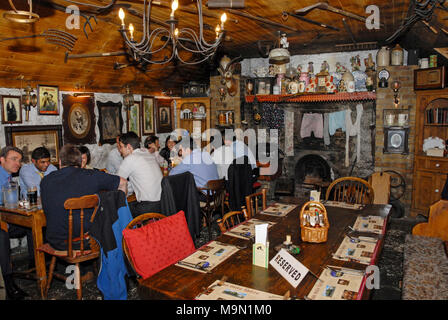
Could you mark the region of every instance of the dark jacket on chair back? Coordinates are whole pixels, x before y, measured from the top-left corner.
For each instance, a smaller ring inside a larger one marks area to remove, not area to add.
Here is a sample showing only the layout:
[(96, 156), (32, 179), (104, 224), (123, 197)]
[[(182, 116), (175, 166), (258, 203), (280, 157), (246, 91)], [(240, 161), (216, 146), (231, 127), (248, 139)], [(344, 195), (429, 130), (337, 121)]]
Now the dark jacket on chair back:
[(253, 179), (252, 168), (248, 161), (248, 157), (246, 156), (240, 158), (234, 159), (232, 163), (228, 169), (228, 179), (226, 182), (226, 189), (229, 195), (229, 203), (231, 211), (237, 211), (241, 210), (241, 206), (245, 206), (245, 197), (253, 192)]

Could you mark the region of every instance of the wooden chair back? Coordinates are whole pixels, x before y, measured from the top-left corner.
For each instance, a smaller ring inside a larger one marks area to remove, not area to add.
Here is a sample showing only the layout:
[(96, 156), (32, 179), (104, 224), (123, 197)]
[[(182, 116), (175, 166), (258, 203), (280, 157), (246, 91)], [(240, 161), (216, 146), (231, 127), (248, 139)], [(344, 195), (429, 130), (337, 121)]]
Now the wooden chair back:
[(205, 189), (207, 193), (206, 192), (207, 202), (207, 206), (212, 206), (209, 204), (213, 203), (213, 209), (217, 209), (220, 208), (222, 217), (224, 215), (224, 211), (225, 189), (225, 179), (220, 179), (216, 180), (210, 180), (207, 182), (207, 186)]
[(244, 211), (232, 211), (225, 214), (222, 219), (217, 219), (217, 223), (221, 231), (221, 233), (224, 233), (229, 229), (235, 226), (248, 219), (246, 210), (242, 210)]
[(330, 184), (327, 190), (326, 195), (326, 200), (330, 200), (352, 204), (369, 204), (373, 203), (374, 195), (374, 191), (370, 184), (365, 180), (360, 178), (354, 177), (343, 177), (335, 180)]
[[(139, 228), (149, 223), (160, 220), (164, 218), (166, 218), (166, 216), (158, 213), (145, 213), (140, 215), (135, 218), (127, 225), (125, 229), (130, 229)], [(128, 248), (126, 244), (125, 238), (123, 236), (122, 241), (122, 248), (128, 261), (130, 265), (134, 271), (135, 273), (135, 268), (130, 257)]]
[(372, 187), (374, 191), (374, 197), (373, 204), (389, 204), (390, 200), (391, 175), (386, 172), (375, 172), (369, 177), (368, 182)]
[[(93, 222), (95, 216), (98, 209), (99, 201), (99, 197), (95, 194), (93, 195), (87, 195), (77, 198), (71, 198), (67, 199), (64, 203), (64, 208), (69, 210), (69, 217), (68, 240), (68, 257), (73, 257), (73, 242), (79, 239), (80, 243), (80, 254), (81, 256), (85, 254), (84, 247), (84, 239), (86, 239), (86, 233), (84, 233), (84, 210), (87, 209), (94, 208), (94, 211), (91, 217), (90, 221)], [(80, 210), (80, 231), (79, 238), (77, 238), (77, 235), (73, 235), (73, 210)]]
[(412, 231), (412, 235), (417, 235), (429, 237), (439, 238), (444, 241), (448, 241), (448, 200), (440, 200), (429, 207), (429, 217), (428, 222), (415, 225)]
[[(246, 201), (246, 206), (248, 218), (251, 218), (260, 211), (266, 209), (267, 205), (267, 189), (263, 188), (259, 192), (251, 194), (245, 197)], [(260, 204), (260, 199), (261, 201), (261, 207)]]

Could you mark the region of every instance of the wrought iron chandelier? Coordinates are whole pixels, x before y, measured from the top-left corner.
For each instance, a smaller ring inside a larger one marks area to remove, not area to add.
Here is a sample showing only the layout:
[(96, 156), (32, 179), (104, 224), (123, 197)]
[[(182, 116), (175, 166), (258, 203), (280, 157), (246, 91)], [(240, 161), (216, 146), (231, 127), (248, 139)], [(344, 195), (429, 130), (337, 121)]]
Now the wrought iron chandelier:
[[(119, 30), (122, 36), (129, 56), (133, 62), (137, 63), (140, 68), (145, 69), (148, 64), (164, 64), (177, 59), (182, 63), (191, 65), (202, 63), (214, 55), (217, 49), (222, 42), (225, 34), (224, 25), (227, 18), (226, 13), (221, 14), (221, 24), (215, 28), (216, 38), (213, 43), (209, 43), (204, 39), (203, 30), (202, 0), (196, 0), (198, 13), (199, 27), (199, 34), (190, 28), (177, 29), (178, 20), (175, 17), (175, 12), (178, 7), (178, 0), (173, 0), (171, 4), (171, 12), (168, 22), (169, 28), (160, 27), (150, 30), (152, 0), (144, 0), (144, 7), (142, 25), (143, 25), (142, 38), (139, 43), (134, 40), (134, 27), (131, 23), (127, 29), (124, 22), (125, 14), (121, 7), (119, 11), (119, 17), (121, 20), (121, 27)], [(167, 49), (170, 53), (157, 60), (156, 56), (164, 53)], [(188, 60), (179, 53), (184, 52), (189, 53)], [(157, 41), (158, 38), (163, 43), (161, 44)]]

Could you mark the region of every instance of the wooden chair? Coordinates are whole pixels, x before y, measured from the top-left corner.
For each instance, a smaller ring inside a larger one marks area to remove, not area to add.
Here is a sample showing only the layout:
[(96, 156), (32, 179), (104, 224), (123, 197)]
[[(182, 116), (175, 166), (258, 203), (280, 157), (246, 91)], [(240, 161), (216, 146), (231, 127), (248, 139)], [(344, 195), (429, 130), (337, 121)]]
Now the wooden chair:
[(343, 177), (335, 180), (330, 184), (327, 190), (326, 195), (326, 200), (330, 200), (352, 204), (369, 204), (373, 203), (374, 195), (373, 189), (369, 183), (363, 179), (355, 177)]
[[(266, 201), (267, 195), (267, 189), (263, 188), (260, 192), (254, 193), (249, 195), (245, 197), (246, 201), (247, 215), (249, 219), (251, 218), (260, 211), (262, 210), (266, 209), (267, 205)], [(260, 209), (260, 199), (261, 201), (261, 210)]]
[(197, 188), (201, 192), (206, 191), (206, 202), (200, 201), (200, 207), (202, 215), (205, 219), (209, 234), (209, 240), (212, 237), (211, 232), (211, 225), (212, 221), (213, 213), (219, 210), (222, 218), (224, 215), (224, 205), (226, 193), (225, 192), (225, 179), (220, 179), (218, 180), (211, 180), (207, 182), (207, 186), (204, 188)]
[(389, 204), (390, 200), (391, 175), (386, 172), (375, 172), (369, 177), (368, 182), (372, 187), (374, 191), (374, 197), (373, 204)]
[[(125, 229), (130, 229), (139, 228), (147, 224), (161, 219), (166, 218), (166, 216), (158, 213), (145, 213), (140, 215), (135, 218), (127, 225)], [(142, 278), (141, 277), (135, 270), (135, 268), (130, 257), (128, 248), (126, 244), (125, 238), (123, 236), (122, 241), (122, 247), (128, 262), (134, 271), (137, 275), (137, 280), (140, 282)]]
[(217, 222), (219, 227), (221, 231), (221, 233), (224, 233), (229, 229), (235, 226), (248, 219), (247, 211), (244, 207), (242, 211), (232, 211), (225, 214), (222, 219), (218, 219)]
[[(84, 276), (80, 277), (80, 271), (79, 265), (83, 262), (96, 259), (100, 256), (100, 248), (98, 244), (93, 238), (89, 237), (88, 233), (84, 231), (84, 209), (94, 208), (94, 211), (89, 222), (93, 222), (99, 203), (99, 199), (97, 195), (86, 195), (78, 198), (69, 198), (64, 203), (64, 208), (69, 210), (68, 223), (68, 250), (63, 251), (54, 249), (49, 243), (43, 244), (38, 250), (42, 251), (52, 256), (51, 263), (50, 263), (48, 280), (45, 292), (45, 297), (46, 299), (52, 280), (53, 276), (63, 280), (67, 280), (68, 276), (58, 274), (54, 272), (57, 258), (61, 259), (71, 265), (75, 265), (75, 275), (79, 275), (79, 276), (75, 276), (77, 295), (78, 300), (82, 300), (82, 283), (87, 280), (91, 279), (92, 275), (88, 273)], [(73, 210), (80, 210), (80, 232), (79, 237), (73, 234)], [(73, 242), (80, 242), (79, 249), (74, 249)], [(85, 241), (89, 241), (90, 249), (84, 249)]]
[(440, 200), (430, 206), (429, 213), (429, 217), (428, 222), (415, 225), (412, 231), (412, 235), (417, 235), (429, 237), (439, 238), (444, 241), (448, 241), (448, 200)]

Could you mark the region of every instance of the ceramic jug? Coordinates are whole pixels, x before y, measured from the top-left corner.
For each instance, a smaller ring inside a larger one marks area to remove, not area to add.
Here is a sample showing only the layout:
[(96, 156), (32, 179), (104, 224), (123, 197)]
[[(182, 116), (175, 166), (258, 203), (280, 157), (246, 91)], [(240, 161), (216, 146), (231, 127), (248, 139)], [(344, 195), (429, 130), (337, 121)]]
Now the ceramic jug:
[(382, 67), (389, 66), (390, 62), (390, 51), (388, 47), (387, 46), (383, 46), (377, 53), (377, 57), (376, 58), (378, 67)]
[(391, 65), (396, 66), (404, 65), (403, 64), (403, 50), (398, 43), (392, 50), (391, 53)]

